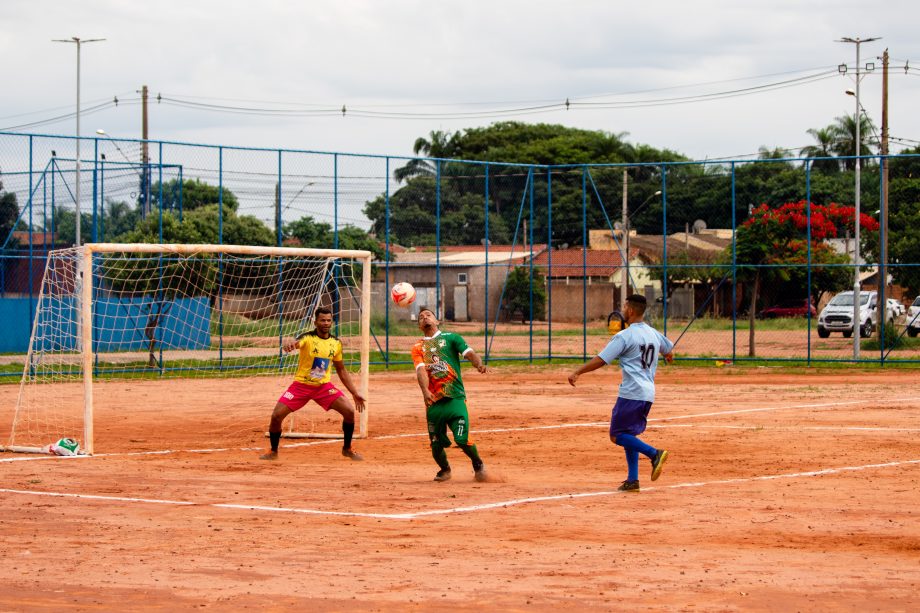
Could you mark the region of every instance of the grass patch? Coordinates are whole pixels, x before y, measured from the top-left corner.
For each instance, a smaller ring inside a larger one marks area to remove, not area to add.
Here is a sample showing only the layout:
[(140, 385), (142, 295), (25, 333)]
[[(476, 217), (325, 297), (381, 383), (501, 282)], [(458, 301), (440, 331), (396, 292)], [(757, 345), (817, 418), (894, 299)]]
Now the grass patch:
[(883, 332), (883, 339), (880, 340), (877, 336), (860, 341), (860, 345), (861, 349), (871, 351), (891, 350), (895, 351), (903, 349), (915, 349), (920, 347), (920, 339), (916, 338), (910, 338), (906, 335), (902, 335), (897, 326), (889, 325), (884, 327)]

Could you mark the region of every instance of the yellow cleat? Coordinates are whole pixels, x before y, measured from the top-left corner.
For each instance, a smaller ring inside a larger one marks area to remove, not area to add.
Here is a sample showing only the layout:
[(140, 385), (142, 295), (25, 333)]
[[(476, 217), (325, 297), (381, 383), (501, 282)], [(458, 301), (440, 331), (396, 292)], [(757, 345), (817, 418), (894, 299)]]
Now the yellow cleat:
[(664, 463), (668, 459), (669, 453), (667, 450), (659, 450), (656, 455), (652, 460), (652, 467), (651, 480), (654, 481), (658, 479), (661, 473)]

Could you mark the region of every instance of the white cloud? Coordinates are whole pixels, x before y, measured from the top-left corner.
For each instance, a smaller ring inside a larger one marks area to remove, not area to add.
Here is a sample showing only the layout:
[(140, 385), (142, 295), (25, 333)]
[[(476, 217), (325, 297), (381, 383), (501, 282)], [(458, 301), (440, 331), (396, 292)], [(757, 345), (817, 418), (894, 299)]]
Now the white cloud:
[[(83, 103), (114, 97), (134, 98), (141, 85), (177, 97), (207, 96), (222, 104), (245, 104), (230, 99), (286, 102), (356, 108), (389, 104), (489, 102), (481, 108), (494, 108), (502, 101), (558, 100), (707, 83), (856, 61), (854, 46), (833, 42), (842, 36), (883, 36), (884, 40), (863, 46), (864, 59), (873, 60), (887, 45), (896, 61), (891, 77), (891, 134), (920, 140), (920, 120), (913, 111), (920, 92), (920, 74), (904, 75), (903, 61), (914, 58), (920, 67), (920, 46), (913, 32), (920, 10), (915, 2), (900, 0), (879, 6), (849, 1), (654, 2), (644, 4), (582, 0), (564, 4), (491, 0), (423, 2), (415, 0), (322, 2), (175, 0), (144, 4), (99, 0), (79, 2), (6, 0), (0, 7), (0, 50), (5, 58), (4, 91), (0, 106), (0, 126), (20, 122), (8, 116), (56, 107), (66, 109), (27, 117), (32, 120), (62, 113), (74, 102), (75, 64), (74, 47), (49, 41), (75, 35), (108, 39), (83, 48)], [(853, 85), (849, 77), (837, 77), (819, 83), (720, 101), (636, 109), (581, 110), (526, 116), (520, 120), (556, 122), (579, 127), (629, 133), (630, 140), (679, 151), (698, 159), (754, 153), (758, 147), (797, 147), (810, 143), (805, 130), (830, 124), (836, 116), (853, 112), (853, 100), (842, 92)], [(151, 137), (156, 139), (407, 155), (416, 137), (437, 129), (457, 130), (495, 120), (377, 120), (346, 116), (285, 118), (222, 114), (155, 105), (151, 107)], [(84, 119), (84, 134), (101, 126), (115, 136), (139, 136), (140, 108), (125, 104)], [(863, 80), (863, 104), (876, 122), (881, 119), (879, 70)], [(644, 98), (733, 89), (757, 83), (749, 80), (645, 94)], [(72, 121), (41, 128), (44, 132), (73, 133)], [(410, 107), (399, 111), (431, 112), (433, 108)]]

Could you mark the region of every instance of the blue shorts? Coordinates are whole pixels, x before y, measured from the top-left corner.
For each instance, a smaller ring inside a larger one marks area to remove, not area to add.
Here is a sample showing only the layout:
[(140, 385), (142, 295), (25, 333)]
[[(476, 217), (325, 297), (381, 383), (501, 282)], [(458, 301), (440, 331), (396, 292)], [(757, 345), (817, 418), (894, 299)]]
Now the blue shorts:
[(646, 428), (646, 422), (652, 403), (647, 401), (627, 399), (618, 397), (612, 411), (609, 432), (611, 437), (624, 433), (636, 436), (644, 432)]

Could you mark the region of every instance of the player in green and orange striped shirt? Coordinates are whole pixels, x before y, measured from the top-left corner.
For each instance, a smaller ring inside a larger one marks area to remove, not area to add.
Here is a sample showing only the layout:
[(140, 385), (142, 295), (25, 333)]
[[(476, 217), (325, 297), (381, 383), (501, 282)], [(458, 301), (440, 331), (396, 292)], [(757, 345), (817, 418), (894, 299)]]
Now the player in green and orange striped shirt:
[(449, 428), (458, 447), (471, 459), (476, 481), (482, 482), (488, 479), (476, 446), (469, 439), (469, 419), (461, 373), (460, 358), (465, 357), (482, 373), (486, 373), (487, 369), (473, 349), (469, 347), (460, 335), (439, 331), (439, 321), (431, 309), (423, 307), (418, 314), (418, 326), (425, 336), (412, 347), (412, 355), (418, 381), (427, 408), (426, 416), (432, 454), (440, 469), (434, 481), (448, 481), (451, 477), (451, 470), (445, 449), (452, 444), (446, 433)]

